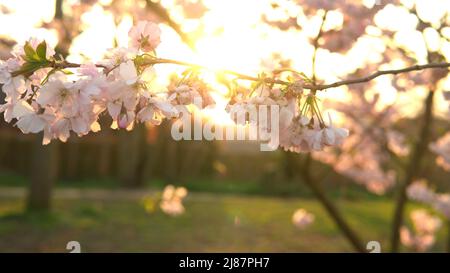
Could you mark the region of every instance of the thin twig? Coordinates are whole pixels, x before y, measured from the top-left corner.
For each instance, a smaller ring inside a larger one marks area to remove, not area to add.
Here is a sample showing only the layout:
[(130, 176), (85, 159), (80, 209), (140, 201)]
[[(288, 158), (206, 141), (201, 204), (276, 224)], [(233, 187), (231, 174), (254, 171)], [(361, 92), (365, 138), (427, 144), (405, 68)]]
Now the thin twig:
[[(313, 85), (308, 84), (303, 86), (304, 89), (308, 89), (323, 90), (337, 87), (345, 85), (349, 85), (368, 82), (374, 79), (383, 75), (395, 75), (414, 71), (418, 71), (428, 69), (437, 68), (444, 69), (450, 67), (450, 63), (430, 63), (428, 64), (420, 65), (416, 65), (400, 69), (385, 70), (381, 70), (374, 73), (368, 76), (360, 78), (353, 79), (349, 79), (332, 83), (331, 84)], [(157, 64), (172, 64), (191, 67), (201, 69), (212, 70), (212, 69), (196, 64), (174, 60), (157, 58), (147, 63), (148, 65)], [(220, 72), (227, 74), (233, 75), (243, 80), (256, 81), (261, 81), (261, 78), (254, 77), (229, 70), (220, 70)], [(266, 83), (270, 83), (284, 85), (289, 85), (292, 83), (284, 81), (270, 78), (263, 79)], [(74, 64), (70, 64), (76, 67), (80, 65)]]
[[(326, 89), (333, 88), (345, 85), (349, 85), (368, 82), (374, 79), (383, 75), (394, 75), (411, 72), (413, 71), (417, 71), (434, 68), (444, 69), (450, 67), (450, 63), (430, 63), (423, 65), (415, 65), (410, 67), (402, 68), (404, 69), (382, 70), (378, 71), (368, 76), (362, 78), (350, 79), (336, 82), (331, 84), (319, 85), (315, 88), (318, 90), (322, 90)], [(308, 86), (304, 86), (304, 88), (309, 89)]]
[(319, 48), (319, 41), (322, 36), (323, 30), (328, 12), (329, 11), (325, 11), (323, 17), (322, 15), (322, 20), (320, 25), (318, 33), (313, 42), (314, 52), (313, 50), (312, 61), (312, 82), (315, 83), (316, 83), (316, 62), (317, 52)]

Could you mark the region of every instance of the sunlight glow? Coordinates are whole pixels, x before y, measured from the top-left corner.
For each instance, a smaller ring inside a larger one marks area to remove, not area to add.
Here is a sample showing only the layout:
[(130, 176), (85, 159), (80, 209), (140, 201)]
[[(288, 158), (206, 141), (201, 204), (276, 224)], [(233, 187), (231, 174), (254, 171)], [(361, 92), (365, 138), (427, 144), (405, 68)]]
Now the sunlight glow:
[[(299, 16), (296, 22), (301, 26), (301, 30), (293, 29), (283, 31), (261, 22), (262, 14), (273, 20), (302, 14), (301, 8), (292, 1), (278, 1), (287, 13), (272, 9), (270, 0), (229, 0), (225, 1), (203, 0), (206, 10), (204, 17), (197, 19), (185, 19), (178, 0), (161, 0), (162, 5), (169, 8), (171, 17), (176, 21), (182, 22), (181, 27), (194, 40), (192, 49), (184, 43), (173, 29), (161, 23), (162, 34), (158, 54), (161, 57), (201, 64), (214, 70), (203, 73), (204, 80), (211, 84), (218, 95), (217, 101), (224, 102), (228, 89), (217, 82), (216, 71), (227, 69), (254, 76), (263, 71), (265, 66), (275, 69), (271, 56), (276, 53), (285, 59), (291, 61), (291, 68), (311, 75), (311, 57), (313, 50), (309, 40), (316, 35), (321, 22), (320, 14), (311, 18)], [(95, 4), (85, 12), (79, 21), (81, 33), (74, 37), (70, 50), (69, 61), (80, 62), (88, 58), (94, 61), (101, 59), (105, 50), (115, 45), (126, 46), (128, 42), (128, 31), (135, 21), (125, 9), (118, 22), (106, 7), (113, 1), (103, 0)], [(9, 26), (1, 28), (0, 35), (8, 37), (22, 43), (31, 36), (45, 39), (54, 47), (58, 41), (56, 30), (41, 28), (41, 22), (51, 22), (54, 12), (54, 0), (28, 1), (26, 6), (22, 1), (1, 0), (2, 4), (8, 7), (13, 13), (0, 15), (0, 25)], [(317, 75), (327, 83), (339, 80), (359, 67), (365, 67), (371, 63), (380, 61), (385, 47), (384, 42), (377, 38), (381, 31), (375, 27), (369, 27), (367, 31), (368, 35), (359, 39), (352, 50), (345, 55), (320, 49), (317, 53)], [(426, 45), (431, 50), (442, 50), (446, 58), (450, 58), (450, 42), (437, 39), (437, 32), (433, 29), (426, 29), (424, 35), (428, 44), (423, 43), (423, 35), (415, 30), (417, 19), (403, 8), (396, 7), (388, 4), (375, 18), (376, 25), (380, 28), (397, 32), (395, 41), (405, 46), (418, 57), (419, 62), (426, 62)], [(444, 0), (418, 0), (418, 9), (422, 18), (436, 24), (450, 7)], [(159, 92), (165, 90), (170, 74), (182, 72), (185, 68), (172, 65), (160, 65), (155, 67), (158, 77), (152, 88)], [(382, 103), (389, 104), (399, 99), (387, 76), (376, 81), (376, 88), (381, 95)], [(344, 17), (340, 11), (333, 11), (328, 14), (325, 29), (341, 28)], [(350, 100), (345, 87), (328, 90), (319, 96), (323, 98), (339, 100)], [(122, 6), (129, 7), (136, 2), (124, 1)], [(364, 0), (367, 6), (373, 6), (374, 0)], [(217, 112), (216, 118), (221, 121), (223, 113)], [(407, 5), (411, 5), (412, 0), (403, 0)], [(67, 5), (78, 1), (74, 0), (66, 3)], [(395, 65), (400, 67), (405, 64), (401, 63)], [(406, 108), (406, 112), (415, 112)]]

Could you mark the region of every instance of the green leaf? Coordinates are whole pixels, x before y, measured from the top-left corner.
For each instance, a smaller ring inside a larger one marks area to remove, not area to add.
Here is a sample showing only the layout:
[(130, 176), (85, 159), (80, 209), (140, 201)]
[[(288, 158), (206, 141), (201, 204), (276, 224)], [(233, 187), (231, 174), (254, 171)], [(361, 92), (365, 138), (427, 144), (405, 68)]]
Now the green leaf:
[(46, 59), (46, 54), (47, 46), (45, 41), (43, 41), (37, 46), (36, 50), (37, 56), (38, 56), (40, 60), (46, 60), (47, 58)]
[(70, 75), (75, 74), (73, 72), (65, 69), (63, 69), (59, 70), (66, 75)]
[(39, 61), (39, 57), (36, 52), (30, 44), (29, 42), (26, 42), (24, 46), (25, 58), (23, 58), (27, 61)]
[(35, 51), (32, 46), (31, 46), (29, 42), (26, 42), (24, 46), (24, 51), (26, 56), (30, 58), (34, 57)]

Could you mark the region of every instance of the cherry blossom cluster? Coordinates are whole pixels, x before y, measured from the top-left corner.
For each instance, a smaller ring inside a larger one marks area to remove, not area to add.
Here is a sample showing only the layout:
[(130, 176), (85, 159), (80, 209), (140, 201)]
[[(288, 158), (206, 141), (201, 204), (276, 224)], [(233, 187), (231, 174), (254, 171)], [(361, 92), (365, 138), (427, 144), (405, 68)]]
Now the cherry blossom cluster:
[(330, 116), (328, 116), (328, 123), (326, 123), (321, 114), (315, 97), (314, 95), (308, 94), (298, 114), (296, 115), (294, 111), (287, 111), (281, 115), (280, 144), (285, 150), (294, 152), (317, 151), (321, 151), (327, 146), (334, 146), (341, 145), (344, 139), (349, 136), (349, 131), (346, 129), (335, 127)]
[(173, 216), (179, 216), (185, 212), (185, 208), (183, 204), (183, 199), (187, 196), (188, 192), (186, 188), (182, 187), (176, 187), (172, 185), (167, 185), (160, 194), (145, 196), (142, 200), (142, 204), (145, 209), (148, 213), (154, 213), (159, 206), (162, 212), (168, 215)]
[(169, 185), (164, 188), (162, 195), (162, 199), (160, 203), (160, 207), (163, 212), (169, 215), (173, 216), (177, 216), (183, 213), (184, 213), (185, 209), (182, 202), (183, 200), (187, 195), (188, 191), (183, 187), (175, 187), (171, 185)]
[(430, 148), (433, 152), (437, 154), (436, 163), (440, 166), (446, 171), (450, 171), (450, 133), (448, 133), (439, 139), (437, 141), (430, 144)]
[[(373, 23), (374, 16), (388, 3), (396, 3), (399, 1), (384, 1), (382, 6), (375, 3), (373, 6), (366, 6), (357, 1), (341, 0), (327, 1), (329, 0), (298, 0), (293, 2), (288, 0), (286, 1), (278, 1), (274, 6), (275, 9), (285, 11), (286, 14), (292, 14), (292, 5), (296, 5), (300, 7), (304, 14), (309, 17), (318, 15), (320, 11), (340, 11), (343, 16), (342, 25), (331, 29), (327, 29), (321, 33), (322, 38), (321, 47), (335, 52), (343, 52), (348, 51), (357, 40), (360, 37), (366, 32), (366, 28)], [(283, 20), (269, 20), (265, 14), (262, 19), (265, 23), (283, 30), (294, 28), (300, 29), (303, 27), (299, 25), (299, 18), (295, 16), (289, 16)], [(298, 15), (303, 14), (299, 12)]]
[(424, 209), (419, 209), (411, 212), (410, 216), (411, 218), (414, 229), (414, 232), (411, 232), (407, 227), (403, 226), (400, 231), (400, 235), (401, 241), (404, 245), (410, 248), (420, 252), (424, 252), (434, 245), (435, 241), (435, 235), (437, 231), (442, 227), (442, 223), (439, 217), (431, 215)]
[[(111, 128), (132, 130), (136, 123), (148, 122), (158, 126), (164, 119), (175, 119), (181, 116), (180, 107), (191, 105), (197, 100), (202, 101), (201, 109), (215, 103), (210, 94), (212, 90), (200, 77), (198, 67), (191, 66), (180, 76), (174, 76), (166, 90), (156, 90), (152, 83), (157, 76), (153, 65), (165, 62), (157, 58), (155, 50), (160, 43), (160, 29), (156, 23), (141, 21), (129, 31), (129, 46), (114, 48), (106, 52), (104, 58), (96, 64), (88, 62), (79, 65), (68, 62), (61, 57), (55, 55), (55, 51), (47, 46), (46, 42), (33, 39), (14, 49), (12, 58), (0, 64), (0, 82), (6, 95), (5, 102), (0, 109), (6, 121), (13, 122), (24, 133), (36, 133), (43, 132), (43, 143), (48, 144), (52, 139), (67, 140), (72, 132), (79, 136), (102, 130), (98, 121), (100, 115), (108, 114), (112, 120)], [(237, 92), (230, 99), (230, 107), (238, 106), (245, 110), (246, 106), (275, 105), (280, 107), (280, 125), (280, 146), (287, 150), (297, 152), (318, 151), (327, 146), (339, 145), (349, 135), (347, 130), (333, 126), (331, 119), (325, 123), (314, 91), (305, 92), (302, 87), (309, 79), (305, 77), (294, 80), (289, 85), (279, 85), (269, 84), (262, 76), (251, 91)], [(269, 121), (266, 131), (271, 131), (273, 126)], [(252, 123), (251, 119), (244, 122)]]
[(368, 97), (364, 95), (364, 90), (357, 90), (357, 92), (351, 93), (353, 104), (341, 103), (333, 103), (332, 107), (346, 116), (346, 124), (352, 133), (335, 151), (321, 152), (312, 153), (314, 158), (326, 164), (331, 165), (336, 172), (352, 179), (353, 181), (366, 187), (367, 190), (376, 194), (383, 194), (395, 185), (396, 177), (396, 172), (392, 169), (386, 167), (391, 157), (386, 151), (385, 146), (400, 156), (406, 156), (409, 152), (408, 148), (405, 144), (405, 136), (398, 131), (390, 129), (390, 125), (395, 118), (396, 113), (393, 108), (387, 107), (381, 111), (377, 109), (379, 100), (379, 96)]
[(450, 219), (450, 194), (444, 194), (435, 192), (427, 186), (426, 180), (418, 180), (413, 183), (409, 186), (407, 190), (407, 194), (410, 199), (430, 205), (436, 210), (446, 217), (446, 219)]
[(315, 216), (311, 213), (307, 211), (304, 209), (297, 209), (292, 216), (292, 222), (297, 228), (302, 229), (303, 229), (310, 225), (314, 222), (315, 218)]
[(159, 43), (159, 29), (156, 24), (148, 22), (141, 22), (130, 30), (130, 48), (113, 48), (98, 65), (87, 63), (80, 65), (76, 71), (69, 70), (70, 65), (62, 59), (58, 59), (44, 41), (31, 40), (24, 45), (16, 48), (13, 53), (13, 57), (0, 65), (1, 76), (0, 81), (3, 85), (3, 90), (6, 95), (6, 103), (0, 106), (6, 121), (16, 120), (17, 127), (24, 133), (37, 133), (43, 131), (44, 135), (43, 143), (47, 144), (53, 139), (68, 140), (71, 130), (79, 136), (100, 130), (98, 119), (100, 114), (107, 111), (113, 120), (112, 128), (124, 128), (131, 129), (136, 121), (141, 122), (159, 120), (163, 117), (174, 116), (176, 112), (168, 99), (148, 91), (146, 84), (155, 74), (152, 68), (138, 65), (139, 60), (143, 59), (142, 50), (154, 50)]
[(263, 133), (268, 134), (275, 129), (279, 129), (279, 146), (285, 150), (298, 153), (302, 152), (319, 151), (323, 150), (327, 146), (333, 146), (340, 145), (348, 135), (348, 130), (334, 126), (329, 115), (328, 121), (324, 120), (315, 95), (312, 91), (307, 91), (302, 88), (303, 80), (297, 80), (289, 86), (282, 88), (274, 87), (263, 83), (258, 85), (249, 95), (238, 94), (234, 99), (231, 109), (238, 111), (231, 112), (238, 115), (250, 112), (252, 108), (264, 105), (275, 105), (279, 107), (279, 121), (278, 126), (274, 127), (271, 120), (264, 120), (263, 125), (256, 115), (245, 120), (246, 123), (258, 125), (262, 129)]

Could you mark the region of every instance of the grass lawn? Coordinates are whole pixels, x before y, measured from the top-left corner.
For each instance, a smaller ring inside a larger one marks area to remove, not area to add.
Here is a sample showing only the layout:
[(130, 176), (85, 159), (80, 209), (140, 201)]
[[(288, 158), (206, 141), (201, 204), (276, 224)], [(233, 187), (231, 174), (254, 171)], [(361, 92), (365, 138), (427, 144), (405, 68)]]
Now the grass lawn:
[[(340, 234), (318, 203), (311, 199), (221, 195), (211, 194), (204, 195), (195, 193), (189, 195), (185, 203), (186, 213), (178, 217), (171, 217), (158, 210), (148, 214), (140, 200), (96, 200), (74, 199), (68, 200), (56, 199), (52, 213), (23, 213), (23, 199), (9, 198), (0, 200), (0, 252), (66, 252), (65, 247), (68, 241), (75, 240), (81, 242), (82, 252), (320, 252), (353, 251)], [(387, 248), (387, 240), (389, 233), (389, 220), (393, 205), (386, 199), (365, 201), (346, 201), (339, 204), (346, 216), (366, 241), (377, 240)], [(292, 212), (301, 207), (315, 213), (316, 219), (312, 225), (303, 230), (296, 229), (291, 223)], [(433, 251), (444, 251), (445, 231), (440, 231), (438, 242)]]
[[(288, 197), (304, 197), (309, 198), (313, 196), (302, 181), (283, 181), (283, 183), (265, 183), (261, 181), (208, 178), (193, 178), (179, 183), (171, 183), (177, 186), (184, 186), (191, 192), (196, 192), (223, 193), (245, 195)], [(64, 179), (57, 181), (55, 188), (99, 189), (123, 189), (123, 187), (117, 179), (109, 178), (91, 178), (87, 179), (65, 180)], [(358, 185), (352, 184), (344, 186), (329, 185), (327, 189), (328, 194), (337, 198), (341, 197), (352, 198), (379, 199), (377, 195), (370, 193)], [(9, 187), (28, 187), (30, 180), (26, 177), (12, 172), (0, 171), (0, 188)], [(157, 190), (161, 190), (167, 185), (167, 181), (160, 179), (154, 179), (143, 183), (142, 188)]]

